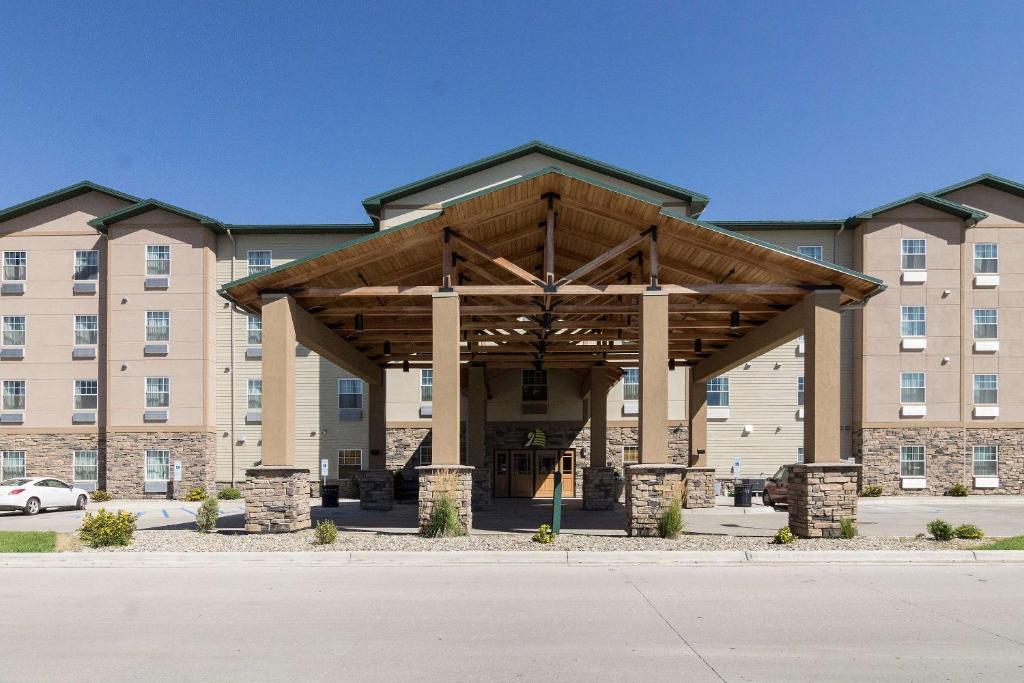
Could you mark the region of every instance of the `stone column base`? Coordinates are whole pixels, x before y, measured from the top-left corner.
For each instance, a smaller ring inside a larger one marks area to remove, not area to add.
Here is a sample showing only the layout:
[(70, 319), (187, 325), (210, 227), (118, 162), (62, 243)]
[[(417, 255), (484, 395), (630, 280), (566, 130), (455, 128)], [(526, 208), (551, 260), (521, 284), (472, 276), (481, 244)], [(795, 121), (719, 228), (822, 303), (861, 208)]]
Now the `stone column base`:
[(856, 520), (857, 508), (857, 487), (861, 466), (847, 463), (811, 463), (789, 465), (788, 494), (789, 528), (795, 535), (804, 538), (834, 538), (840, 536), (840, 521), (845, 518)]
[(614, 469), (610, 467), (584, 467), (583, 472), (583, 510), (609, 510), (614, 507), (615, 489)]
[(626, 518), (625, 531), (631, 536), (658, 536), (658, 520), (664, 510), (668, 508), (672, 500), (681, 500), (683, 494), (686, 466), (678, 464), (638, 464), (625, 466)]
[(715, 481), (713, 468), (703, 467), (687, 467), (684, 482), (684, 490), (682, 504), (685, 509), (709, 508), (714, 507), (715, 503), (714, 487)]
[(483, 511), (490, 510), (492, 505), (492, 490), (491, 467), (486, 465), (475, 467), (472, 476), (472, 509), (478, 511)]
[(245, 500), (245, 530), (249, 533), (282, 533), (299, 531), (310, 527), (310, 490), (308, 469), (285, 466), (260, 466), (246, 470), (246, 481), (240, 486)]
[(472, 528), (472, 499), (474, 467), (461, 465), (430, 465), (416, 467), (419, 477), (418, 506), (418, 521), (420, 533), (424, 533), (429, 526), (435, 503), (442, 495), (447, 495), (458, 509), (460, 518), (468, 533)]
[(355, 475), (359, 483), (360, 503), (360, 508), (364, 510), (373, 510), (386, 511), (392, 509), (394, 502), (394, 475), (392, 471), (385, 469), (359, 470)]

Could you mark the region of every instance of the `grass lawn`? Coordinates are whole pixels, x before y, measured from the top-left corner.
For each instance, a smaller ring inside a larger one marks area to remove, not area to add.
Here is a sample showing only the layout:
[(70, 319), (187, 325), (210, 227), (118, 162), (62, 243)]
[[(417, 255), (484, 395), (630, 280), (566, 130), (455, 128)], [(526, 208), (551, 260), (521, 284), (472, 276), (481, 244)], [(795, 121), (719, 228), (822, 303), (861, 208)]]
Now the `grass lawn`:
[(56, 548), (56, 532), (31, 531), (23, 532), (1, 531), (0, 536), (0, 553), (35, 552), (54, 552)]
[(1004, 539), (983, 545), (977, 547), (978, 550), (1024, 550), (1024, 536), (1019, 536)]

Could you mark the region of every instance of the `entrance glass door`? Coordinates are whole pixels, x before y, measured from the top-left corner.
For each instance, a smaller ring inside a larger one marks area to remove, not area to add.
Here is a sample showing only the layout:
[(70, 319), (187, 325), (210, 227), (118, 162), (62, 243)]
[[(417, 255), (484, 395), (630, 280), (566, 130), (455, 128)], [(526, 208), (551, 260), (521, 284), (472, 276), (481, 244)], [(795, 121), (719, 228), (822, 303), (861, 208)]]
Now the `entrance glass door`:
[(512, 461), (512, 469), (510, 477), (510, 495), (514, 497), (534, 497), (534, 459), (532, 451), (512, 451), (511, 455)]
[(537, 479), (537, 484), (534, 497), (550, 498), (554, 495), (555, 472), (559, 466), (559, 453), (550, 451), (539, 451), (536, 455), (537, 467), (536, 465)]
[(499, 498), (506, 498), (510, 496), (510, 454), (506, 451), (496, 451), (494, 454), (494, 497)]

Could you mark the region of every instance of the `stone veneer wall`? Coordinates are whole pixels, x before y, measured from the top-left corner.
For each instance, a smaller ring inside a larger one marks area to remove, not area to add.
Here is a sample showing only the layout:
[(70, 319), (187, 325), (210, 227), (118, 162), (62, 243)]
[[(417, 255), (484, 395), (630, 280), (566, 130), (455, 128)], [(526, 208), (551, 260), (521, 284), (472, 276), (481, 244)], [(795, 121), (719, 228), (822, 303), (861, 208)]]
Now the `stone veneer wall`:
[(53, 476), (69, 482), (73, 481), (73, 451), (78, 450), (97, 450), (99, 467), (97, 488), (105, 488), (105, 441), (102, 435), (95, 433), (50, 433), (46, 434), (0, 434), (0, 450), (22, 450), (26, 452), (26, 475), (30, 477), (45, 476)]
[(809, 463), (791, 465), (788, 483), (788, 507), (789, 526), (794, 535), (804, 538), (838, 538), (841, 534), (841, 519), (851, 519), (856, 523), (858, 487), (861, 466), (845, 463)]
[(468, 532), (472, 529), (472, 492), (473, 486), (472, 475), (474, 468), (460, 465), (434, 465), (419, 467), (418, 520), (420, 533), (426, 532), (436, 501), (443, 495), (448, 495), (458, 510), (459, 517)]
[(109, 432), (107, 436), (106, 469), (106, 489), (112, 497), (142, 497), (144, 492), (145, 450), (165, 449), (170, 451), (170, 474), (173, 479), (173, 462), (178, 460), (182, 461), (182, 481), (170, 482), (169, 489), (175, 499), (182, 499), (191, 487), (202, 486), (209, 491), (215, 491), (216, 453), (215, 434), (210, 432)]
[(362, 470), (356, 475), (359, 483), (360, 503), (360, 508), (364, 510), (379, 510), (384, 511), (392, 509), (394, 502), (394, 476), (391, 470), (381, 470)]
[[(937, 427), (907, 427), (898, 428), (863, 428), (854, 430), (853, 439), (855, 454), (863, 466), (863, 485), (882, 485), (884, 495), (943, 495), (954, 483), (962, 483), (971, 488), (974, 494), (1024, 494), (1024, 429)], [(902, 490), (900, 474), (900, 445), (925, 445), (926, 489)], [(994, 489), (973, 489), (973, 445), (997, 445), (998, 455), (997, 472), (1001, 485)]]
[(304, 468), (268, 466), (246, 469), (246, 481), (240, 486), (245, 500), (245, 530), (249, 533), (285, 533), (303, 530), (310, 527), (311, 520), (310, 509), (309, 470)]
[(668, 508), (672, 500), (682, 500), (686, 467), (678, 464), (641, 464), (626, 466), (625, 471), (626, 519), (625, 531), (631, 536), (658, 536), (658, 521), (663, 511)]
[(714, 507), (715, 503), (714, 487), (715, 483), (715, 472), (714, 468), (698, 467), (687, 467), (684, 482), (683, 507), (688, 509), (709, 508)]

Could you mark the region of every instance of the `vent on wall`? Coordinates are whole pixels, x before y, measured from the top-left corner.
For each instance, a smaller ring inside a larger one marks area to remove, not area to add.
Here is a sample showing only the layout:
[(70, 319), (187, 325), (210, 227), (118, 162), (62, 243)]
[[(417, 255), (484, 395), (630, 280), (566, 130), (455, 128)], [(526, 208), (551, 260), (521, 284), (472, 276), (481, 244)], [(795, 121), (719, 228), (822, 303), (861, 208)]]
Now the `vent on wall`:
[(547, 402), (525, 402), (521, 404), (521, 413), (525, 415), (547, 415)]

